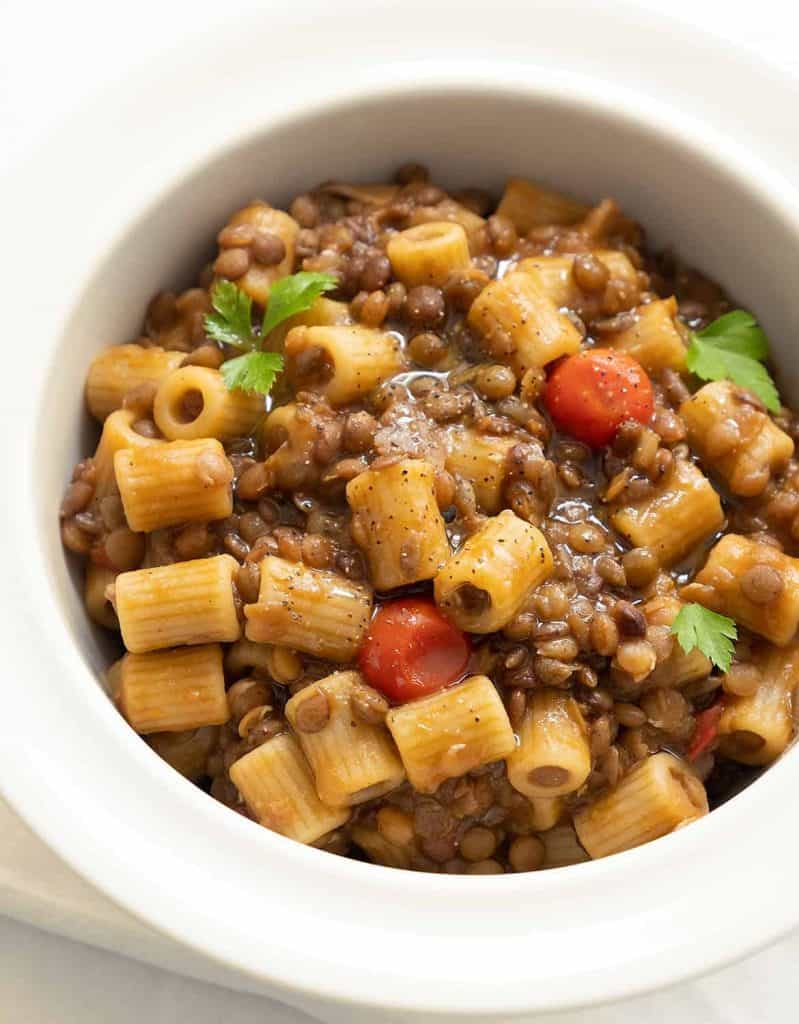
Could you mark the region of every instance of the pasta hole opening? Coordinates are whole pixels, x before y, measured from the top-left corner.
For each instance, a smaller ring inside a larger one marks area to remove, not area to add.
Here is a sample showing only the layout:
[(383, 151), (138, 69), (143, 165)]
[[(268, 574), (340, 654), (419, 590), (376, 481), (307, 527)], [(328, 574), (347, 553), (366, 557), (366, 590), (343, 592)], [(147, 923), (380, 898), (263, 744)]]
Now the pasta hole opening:
[(296, 387), (312, 389), (325, 386), (332, 379), (335, 369), (332, 357), (329, 352), (319, 346), (312, 346), (298, 353), (294, 361), (293, 376)]
[(487, 591), (470, 583), (465, 583), (452, 594), (450, 601), (452, 607), (471, 619), (476, 619), (487, 611), (491, 605), (491, 597)]
[(735, 750), (742, 754), (749, 755), (756, 753), (765, 745), (765, 738), (757, 733), (749, 730), (735, 730), (727, 738), (727, 744), (731, 750)]
[(539, 765), (530, 771), (529, 776), (530, 783), (547, 788), (553, 788), (565, 785), (569, 780), (570, 776), (570, 772), (561, 766), (553, 765)]
[(194, 422), (202, 414), (204, 407), (204, 398), (202, 392), (197, 389), (190, 389), (180, 396), (173, 406), (172, 411), (173, 418), (178, 422), (182, 424), (189, 424)]

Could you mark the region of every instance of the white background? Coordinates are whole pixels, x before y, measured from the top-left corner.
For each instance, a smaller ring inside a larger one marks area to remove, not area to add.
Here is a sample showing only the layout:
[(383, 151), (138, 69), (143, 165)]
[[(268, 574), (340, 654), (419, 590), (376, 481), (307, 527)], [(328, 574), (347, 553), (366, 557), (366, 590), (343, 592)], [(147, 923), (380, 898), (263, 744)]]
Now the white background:
[[(163, 51), (180, 48), (187, 35), (213, 32), (215, 24), (235, 19), (247, 33), (247, 11), (270, 5), (249, 0), (138, 0), (127, 4), (105, 0), (57, 0), (34, 2), (0, 0), (0, 169), (26, 155), (92, 93)], [(254, 1021), (293, 1024), (305, 1018), (296, 1013), (279, 1011), (259, 999), (188, 980), (0, 919), (0, 1020), (23, 1024), (167, 1024), (188, 1019), (194, 1024), (249, 1024)], [(637, 1018), (656, 1024), (680, 1020), (680, 1024), (787, 1023), (796, 1019), (799, 991), (792, 962), (799, 945), (796, 940), (685, 991), (637, 1001)], [(796, 35), (799, 16), (780, 0), (746, 4), (720, 0), (636, 0), (639, 6), (663, 10), (756, 51), (774, 65), (799, 70)], [(759, 1013), (754, 1017), (735, 996), (770, 976), (781, 978), (781, 985), (763, 989)], [(452, 2), (453, 17), (482, 17), (490, 33), (490, 3)], [(374, 0), (374, 17), (385, 16), (388, 32), (392, 18), (403, 17), (401, 0)], [(592, 1024), (620, 1023), (623, 1015), (613, 1010), (582, 1018)], [(46, 220), (47, 196), (42, 197), (42, 210), (32, 211), (32, 223), (38, 230)], [(795, 131), (796, 111), (786, 111), (785, 131)], [(264, 48), (264, 60), (268, 60), (270, 47), (279, 47), (279, 38)], [(675, 75), (679, 75), (680, 54), (674, 54)], [(113, 145), (113, 132), (97, 145)], [(0, 208), (14, 198), (2, 194)], [(577, 1017), (569, 1014), (568, 1024), (575, 1024)]]

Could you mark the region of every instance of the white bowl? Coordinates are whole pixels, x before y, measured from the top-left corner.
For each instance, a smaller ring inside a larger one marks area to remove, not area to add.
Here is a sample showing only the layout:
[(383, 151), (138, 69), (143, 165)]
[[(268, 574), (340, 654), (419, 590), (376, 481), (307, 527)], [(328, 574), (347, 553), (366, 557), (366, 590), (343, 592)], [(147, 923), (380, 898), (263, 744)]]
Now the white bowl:
[[(363, 17), (365, 4), (306, 4), (303, 23), (273, 12), (239, 32), (192, 44), (98, 101), (7, 184), (6, 238), (14, 241), (4, 280), (5, 392), (2, 413), (7, 488), (2, 536), (5, 697), (0, 723), (0, 784), (7, 799), (69, 863), (120, 903), (155, 927), (241, 972), (241, 983), (337, 1021), (493, 1019), (619, 999), (709, 970), (769, 942), (799, 923), (799, 907), (789, 900), (799, 848), (799, 823), (789, 809), (799, 780), (799, 752), (793, 750), (759, 782), (706, 819), (649, 846), (602, 861), (546, 873), (484, 878), (409, 874), (341, 859), (290, 842), (226, 810), (174, 773), (129, 730), (97, 685), (105, 654), (89, 626), (60, 547), (55, 512), (71, 465), (89, 448), (80, 395), (88, 360), (100, 347), (134, 337), (148, 296), (164, 284), (185, 285), (231, 208), (258, 193), (278, 204), (323, 177), (373, 179), (410, 157), (427, 161), (442, 184), (499, 186), (507, 173), (524, 173), (593, 198), (611, 193), (662, 242), (673, 242), (686, 257), (720, 278), (741, 302), (758, 313), (771, 337), (784, 393), (799, 402), (799, 374), (790, 345), (798, 312), (799, 198), (779, 171), (790, 170), (790, 141), (776, 135), (780, 105), (794, 99), (789, 83), (763, 75), (744, 58), (677, 26), (567, 5), (538, 11), (500, 0), (492, 6), (492, 43), (484, 43), (485, 24), (410, 0), (388, 30)], [(742, 96), (760, 116), (740, 119)], [(415, 44), (414, 62), (389, 60)], [(693, 91), (692, 114), (686, 114), (682, 89)], [(350, 67), (353, 33), (362, 41)], [(683, 60), (676, 80), (672, 53)]]

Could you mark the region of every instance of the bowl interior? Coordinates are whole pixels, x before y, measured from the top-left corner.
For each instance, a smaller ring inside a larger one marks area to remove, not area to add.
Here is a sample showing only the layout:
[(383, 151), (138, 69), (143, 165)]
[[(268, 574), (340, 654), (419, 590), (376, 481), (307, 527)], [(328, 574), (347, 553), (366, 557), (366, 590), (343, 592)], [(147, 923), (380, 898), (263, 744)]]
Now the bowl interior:
[[(506, 945), (516, 937), (549, 933), (547, 920), (518, 917), (521, 892), (559, 913), (563, 936), (550, 935), (536, 975), (542, 985), (559, 978), (565, 997), (575, 958), (568, 952), (576, 930), (588, 924), (598, 972), (615, 962), (596, 929), (620, 914), (606, 895), (570, 902), (600, 879), (651, 893), (651, 880), (678, 863), (696, 866), (685, 856), (700, 843), (721, 835), (731, 807), (649, 849), (541, 877), (492, 879), (429, 879), (381, 870), (302, 849), (235, 817), (181, 781), (131, 734), (122, 720), (99, 709), (97, 682), (107, 662), (107, 646), (86, 623), (81, 596), (61, 550), (55, 513), (72, 464), (91, 450), (92, 434), (82, 407), (83, 378), (91, 358), (100, 348), (136, 338), (147, 302), (157, 289), (187, 287), (212, 250), (214, 237), (232, 210), (257, 195), (278, 206), (321, 179), (382, 180), (407, 158), (424, 161), (442, 186), (486, 186), (498, 194), (507, 175), (524, 175), (594, 201), (609, 194), (646, 227), (653, 245), (672, 245), (688, 260), (720, 280), (742, 304), (757, 314), (771, 339), (783, 394), (799, 400), (799, 372), (791, 356), (791, 328), (799, 309), (793, 269), (799, 257), (798, 229), (748, 156), (707, 130), (684, 138), (678, 113), (652, 117), (627, 100), (621, 107), (595, 92), (560, 95), (519, 83), (505, 87), (402, 88), (328, 106), (319, 106), (214, 152), (181, 180), (167, 181), (105, 253), (101, 253), (52, 352), (44, 386), (49, 416), (40, 420), (32, 454), (39, 562), (52, 587), (54, 641), (78, 655), (62, 678), (65, 715), (91, 708), (88, 759), (111, 752), (119, 779), (119, 823), (145, 845), (169, 883), (181, 868), (199, 885), (215, 888), (203, 920), (214, 937), (197, 936), (197, 944), (267, 978), (271, 966), (241, 952), (256, 930), (224, 911), (223, 900), (241, 897), (242, 877), (256, 878), (262, 895), (297, 919), (281, 940), (288, 955), (302, 948), (302, 922), (318, 917), (312, 894), (324, 892), (325, 915), (317, 928), (346, 928), (351, 955), (365, 956), (364, 969), (373, 979), (390, 977), (395, 999), (403, 998), (402, 973), (440, 981), (441, 1006), (452, 1005), (458, 984), (482, 973), (474, 952), (436, 961), (436, 943), (444, 933), (455, 948), (470, 917), (452, 908), (469, 892), (473, 913), (485, 908), (484, 935), (495, 939), (510, 967), (531, 967)], [(404, 973), (370, 961), (370, 939), (381, 926), (384, 901), (391, 905), (398, 951), (407, 935), (419, 940)], [(349, 960), (331, 945), (324, 956), (311, 950), (307, 971), (318, 967), (330, 992)], [(192, 866), (171, 847), (179, 827), (208, 844)], [(484, 981), (469, 983), (474, 1005), (491, 1005), (497, 994)], [(295, 984), (308, 982), (301, 971), (289, 972), (275, 951), (276, 975)], [(657, 965), (650, 957), (641, 977), (657, 977)], [(678, 935), (664, 924), (662, 942), (678, 942)], [(369, 978), (358, 982), (361, 992), (377, 991)], [(264, 858), (270, 881), (261, 876), (257, 858)], [(165, 841), (160, 849), (153, 836), (160, 829)], [(138, 798), (124, 802), (135, 784)]]

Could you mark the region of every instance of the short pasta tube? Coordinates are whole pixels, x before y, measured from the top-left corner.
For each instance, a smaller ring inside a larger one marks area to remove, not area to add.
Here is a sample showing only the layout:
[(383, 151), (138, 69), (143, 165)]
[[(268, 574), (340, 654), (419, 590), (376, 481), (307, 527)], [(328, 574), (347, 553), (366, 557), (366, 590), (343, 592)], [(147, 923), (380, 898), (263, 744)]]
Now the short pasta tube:
[(574, 814), (574, 823), (579, 841), (594, 860), (633, 848), (672, 832), (675, 828), (708, 813), (708, 800), (703, 784), (685, 762), (666, 752), (661, 752), (650, 756), (633, 768), (612, 790), (599, 796)]
[(794, 453), (794, 441), (775, 424), (766, 411), (752, 403), (745, 391), (728, 381), (715, 381), (705, 385), (680, 406), (680, 414), (686, 425), (690, 445), (705, 465), (725, 481), (733, 493), (747, 498), (763, 493), (771, 477), (783, 470)]
[(392, 709), (387, 716), (387, 725), (397, 745), (410, 782), (420, 792), (432, 794), (445, 779), (462, 775), (481, 766), (507, 757), (515, 748), (515, 737), (503, 704), (491, 680), (484, 676), (473, 676), (461, 683), (429, 696)]
[(200, 366), (185, 366), (169, 374), (160, 384), (154, 403), (154, 419), (161, 432), (170, 440), (189, 440), (203, 438), (214, 438), (225, 441), (251, 434), (265, 410), (264, 395), (246, 393), (239, 390), (229, 390), (218, 370)]
[(275, 281), (291, 274), (294, 263), (294, 256), (299, 226), (290, 215), (283, 211), (276, 209), (261, 201), (255, 201), (233, 214), (228, 223), (228, 227), (251, 228), (253, 233), (263, 233), (277, 236), (283, 243), (285, 251), (283, 258), (277, 263), (266, 265), (258, 261), (256, 254), (250, 251), (249, 265), (247, 271), (234, 283), (261, 306), (266, 306), (272, 286)]
[(544, 846), (545, 853), (542, 867), (546, 869), (564, 867), (588, 861), (590, 857), (581, 844), (573, 824), (564, 824), (551, 828), (538, 836)]
[(225, 723), (230, 715), (226, 696), (221, 647), (217, 643), (188, 648), (180, 648), (141, 654), (126, 654), (122, 659), (118, 703), (124, 716), (132, 727), (141, 734), (156, 732), (177, 732)]
[(298, 326), (331, 326), (352, 325), (352, 319), (348, 303), (330, 299), (323, 295), (317, 298), (308, 310), (296, 314), (277, 326), (270, 332), (266, 343), (269, 350), (281, 352), (285, 343), (285, 339), (291, 329)]
[(686, 330), (677, 317), (678, 309), (676, 299), (672, 296), (639, 307), (631, 314), (634, 318), (632, 324), (617, 332), (603, 336), (602, 343), (626, 352), (635, 359), (650, 373), (660, 373), (667, 369), (683, 373), (686, 369)]
[(518, 232), (523, 235), (536, 227), (555, 225), (572, 225), (582, 220), (589, 211), (588, 207), (568, 195), (542, 187), (526, 179), (513, 177), (508, 179), (496, 213), (510, 220)]
[(352, 698), (360, 690), (369, 690), (358, 672), (337, 672), (300, 690), (286, 704), (285, 713), (311, 766), (319, 798), (325, 803), (335, 807), (356, 805), (383, 795), (399, 786), (405, 779), (404, 768), (387, 728), (382, 724), (370, 724), (358, 719), (352, 708)]
[[(558, 308), (567, 307), (590, 319), (600, 315), (604, 290), (585, 292), (578, 284), (574, 272), (575, 254), (530, 257), (519, 262), (517, 270), (528, 274), (535, 279), (542, 293)], [(628, 257), (620, 251), (609, 249), (597, 249), (591, 254), (608, 269), (610, 279), (623, 282), (630, 306), (637, 304), (640, 294), (638, 272)]]
[(250, 811), (261, 825), (301, 843), (312, 844), (345, 823), (351, 815), (348, 808), (333, 808), (324, 804), (318, 797), (311, 770), (296, 738), (288, 733), (283, 733), (268, 741), (235, 762), (230, 769), (230, 777)]
[(482, 336), (485, 349), (495, 358), (508, 360), (519, 376), (530, 368), (541, 368), (559, 357), (577, 352), (581, 343), (581, 336), (575, 325), (552, 301), (534, 276), (520, 271), (514, 271), (487, 285), (472, 304), (468, 316), (469, 325)]
[(379, 384), (397, 373), (404, 364), (400, 343), (389, 333), (362, 326), (332, 326), (294, 327), (287, 335), (284, 346), (287, 379), (295, 392), (303, 390), (315, 391), (323, 395), (334, 406), (345, 405), (374, 390)]
[(725, 521), (719, 496), (702, 472), (687, 459), (676, 459), (673, 470), (655, 488), (652, 494), (630, 504), (616, 503), (609, 517), (616, 530), (634, 546), (649, 547), (657, 557), (661, 566), (667, 567), (681, 560), (699, 543), (719, 530)]
[(119, 630), (119, 623), (113, 605), (109, 600), (106, 594), (107, 587), (114, 582), (118, 574), (113, 570), (88, 562), (86, 568), (84, 591), (84, 600), (89, 617), (97, 624), (107, 629)]
[(535, 588), (552, 574), (553, 558), (545, 537), (537, 528), (518, 517), (510, 510), (504, 510), (497, 516), (486, 520), (468, 539), (437, 574), (434, 583), (435, 600), (444, 613), (462, 630), (482, 634), (499, 631), (519, 612)]
[(143, 653), (184, 645), (194, 645), (238, 640), (241, 631), (233, 594), (233, 577), (239, 565), (230, 554), (212, 557), (137, 570), (120, 574), (115, 582), (115, 605), (125, 646), (130, 652)]
[(496, 514), (503, 507), (502, 492), (508, 472), (510, 451), (517, 443), (516, 438), (489, 436), (470, 428), (454, 427), (448, 433), (447, 442), (448, 450), (446, 465), (447, 470), (472, 483), (479, 508), (489, 514)]
[[(704, 566), (692, 582), (682, 588), (680, 595), (685, 601), (695, 601), (718, 613), (728, 616), (744, 627), (764, 637), (779, 646), (786, 646), (792, 641), (799, 625), (799, 559), (793, 558), (771, 546), (736, 534), (725, 534), (712, 549)], [(775, 588), (762, 600), (750, 583), (754, 576), (765, 575), (775, 582)], [(752, 600), (750, 595), (758, 596), (758, 600)]]
[(158, 384), (173, 370), (179, 366), (184, 356), (183, 352), (166, 350), (157, 346), (147, 347), (132, 343), (108, 347), (101, 351), (92, 362), (88, 370), (85, 389), (87, 405), (92, 415), (102, 422), (112, 411), (122, 408), (123, 399), (128, 392), (146, 383)]
[(371, 615), (373, 599), (370, 588), (331, 571), (315, 569), (274, 556), (266, 556), (260, 563), (260, 585), (258, 602), (245, 606), (246, 625), (245, 632), (247, 639), (260, 643), (277, 644), (333, 661), (349, 662), (353, 660), (367, 632)]
[[(678, 689), (705, 678), (711, 673), (712, 665), (708, 657), (696, 647), (686, 654), (675, 638), (671, 652), (663, 661), (658, 662), (655, 668), (646, 678), (646, 686), (647, 690), (663, 687)], [(641, 606), (649, 627), (671, 626), (684, 604), (674, 596), (663, 595), (651, 599)]]
[(591, 755), (587, 728), (576, 702), (564, 692), (552, 689), (540, 689), (533, 692), (518, 732), (519, 744), (507, 759), (508, 778), (512, 786), (530, 799), (564, 796), (577, 791), (586, 781), (591, 770)]
[(467, 268), (470, 264), (469, 246), (465, 230), (459, 223), (440, 221), (418, 225), (393, 235), (388, 242), (386, 250), (395, 277), (408, 287), (423, 285), (443, 285), (453, 273)]
[(232, 491), (233, 469), (219, 440), (208, 438), (188, 441), (176, 441), (153, 447), (117, 451), (114, 460), (115, 474), (128, 524), (136, 532), (147, 532), (187, 522), (204, 522), (221, 519), (231, 515), (233, 507)]
[(479, 253), (484, 245), (484, 236), (485, 220), (475, 212), (450, 197), (446, 197), (440, 203), (430, 206), (416, 206), (410, 217), (410, 224), (414, 226), (432, 222), (436, 223), (447, 222), (459, 224), (465, 231), (473, 254)]
[(385, 590), (432, 578), (449, 557), (450, 551), (444, 524), (435, 496), (435, 471), (432, 465), (422, 460), (406, 459), (393, 464), (361, 473), (347, 484), (346, 495), (352, 514), (351, 532), (354, 539), (368, 559), (371, 578), (377, 590)]
[(793, 736), (792, 706), (799, 681), (799, 645), (795, 643), (781, 650), (763, 646), (753, 656), (752, 661), (761, 672), (762, 681), (753, 694), (745, 696), (726, 696), (719, 724), (720, 750), (723, 755), (733, 760), (750, 765), (766, 765), (771, 763), (785, 751)]
[(114, 468), (114, 459), (116, 452), (125, 449), (143, 449), (162, 445), (164, 440), (145, 436), (132, 428), (137, 419), (136, 413), (129, 409), (120, 409), (109, 414), (104, 423), (102, 433), (94, 457), (96, 469), (96, 478), (95, 497), (99, 499), (113, 492), (116, 487)]

